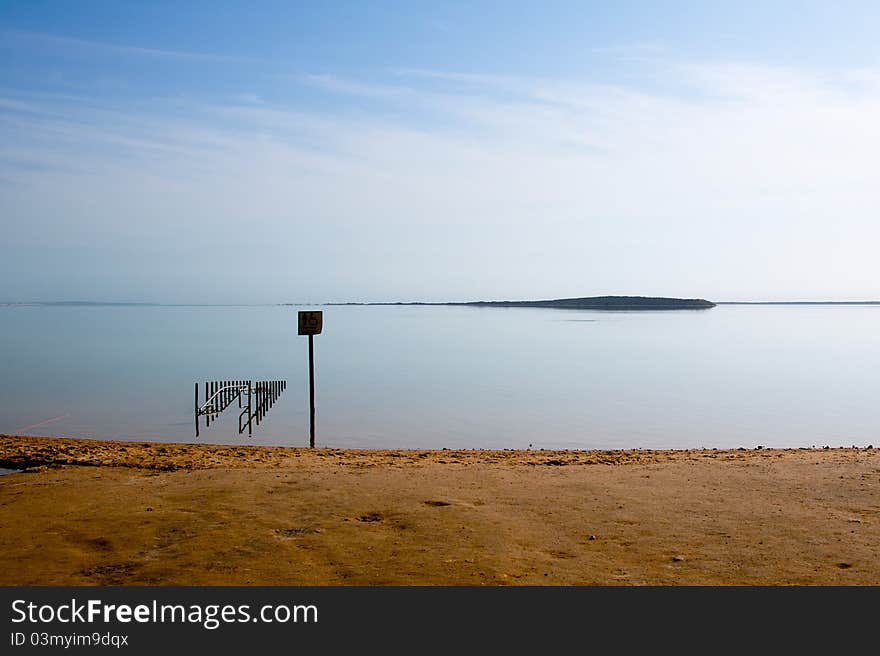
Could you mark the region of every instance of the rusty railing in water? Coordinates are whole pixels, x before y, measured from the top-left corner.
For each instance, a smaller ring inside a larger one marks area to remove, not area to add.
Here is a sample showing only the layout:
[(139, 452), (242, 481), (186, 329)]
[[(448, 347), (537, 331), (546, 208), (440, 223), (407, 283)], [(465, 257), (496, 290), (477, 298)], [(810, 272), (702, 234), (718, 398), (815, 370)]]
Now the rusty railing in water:
[(226, 380), (204, 382), (204, 402), (199, 405), (199, 383), (195, 383), (195, 397), (194, 406), (196, 437), (200, 435), (200, 417), (205, 417), (207, 429), (212, 420), (216, 421), (220, 414), (236, 401), (240, 409), (238, 427), (240, 435), (247, 429), (248, 435), (252, 435), (254, 425), (258, 426), (268, 411), (286, 388), (286, 381), (282, 380), (265, 381), (239, 380), (233, 381)]

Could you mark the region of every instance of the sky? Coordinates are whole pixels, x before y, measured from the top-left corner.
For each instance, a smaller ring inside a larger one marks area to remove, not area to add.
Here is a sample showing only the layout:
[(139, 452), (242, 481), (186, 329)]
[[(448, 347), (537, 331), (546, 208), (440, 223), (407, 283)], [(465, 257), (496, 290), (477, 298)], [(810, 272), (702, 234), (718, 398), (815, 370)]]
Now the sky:
[(87, 300), (116, 302), (237, 303), (539, 299), (618, 294), (737, 300), (880, 300), (880, 3), (872, 2), (233, 2), (55, 2), (0, 0), (0, 302)]

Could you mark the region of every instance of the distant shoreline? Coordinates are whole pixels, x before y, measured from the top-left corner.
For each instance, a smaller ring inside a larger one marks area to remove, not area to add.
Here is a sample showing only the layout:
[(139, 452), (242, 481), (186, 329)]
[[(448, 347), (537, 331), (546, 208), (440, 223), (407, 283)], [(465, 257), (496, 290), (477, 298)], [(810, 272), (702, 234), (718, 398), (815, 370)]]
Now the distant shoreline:
[(715, 305), (880, 305), (880, 301), (717, 301)]
[[(537, 307), (541, 308), (566, 307), (577, 309), (595, 309), (587, 304), (581, 305), (567, 305), (556, 304), (552, 301), (483, 301), (461, 302), (431, 302), (413, 301), (393, 302), (383, 301), (381, 302), (331, 302), (320, 304), (326, 306), (462, 306), (485, 307)], [(725, 305), (792, 305), (853, 306), (880, 305), (880, 301), (874, 300), (867, 300), (863, 301), (713, 301), (710, 306), (685, 309), (707, 309), (714, 306)], [(703, 299), (668, 299), (676, 301), (701, 300)], [(281, 305), (295, 306), (299, 304), (285, 303)], [(645, 309), (667, 309), (665, 308), (641, 308)]]
[(425, 302), (369, 303), (329, 303), (325, 305), (411, 305), (444, 306), (496, 307), (512, 308), (517, 307), (561, 309), (588, 309), (620, 311), (667, 310), (701, 310), (715, 307), (715, 303), (702, 299), (692, 299), (661, 297), (624, 296), (602, 296), (598, 297), (587, 297), (526, 301), (492, 301), (446, 302), (431, 303)]
[[(38, 302), (0, 302), (0, 307), (69, 307), (73, 308), (84, 307), (172, 307), (180, 308), (195, 307), (274, 307), (280, 305), (292, 305), (287, 303), (245, 304), (241, 303), (219, 304), (193, 303), (165, 303), (143, 302), (109, 302), (87, 301), (68, 301), (46, 302), (36, 301)], [(305, 305), (317, 305), (315, 304), (301, 304)]]

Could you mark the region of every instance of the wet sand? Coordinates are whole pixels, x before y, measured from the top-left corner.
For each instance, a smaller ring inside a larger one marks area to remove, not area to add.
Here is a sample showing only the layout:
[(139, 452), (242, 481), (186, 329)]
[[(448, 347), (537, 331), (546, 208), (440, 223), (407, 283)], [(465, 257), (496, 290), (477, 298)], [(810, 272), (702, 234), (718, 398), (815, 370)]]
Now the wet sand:
[(0, 477), (0, 584), (11, 585), (752, 585), (880, 585), (880, 449), (706, 450), (654, 451), (438, 451), (321, 449), (148, 443), (0, 436), (0, 467), (24, 470)]

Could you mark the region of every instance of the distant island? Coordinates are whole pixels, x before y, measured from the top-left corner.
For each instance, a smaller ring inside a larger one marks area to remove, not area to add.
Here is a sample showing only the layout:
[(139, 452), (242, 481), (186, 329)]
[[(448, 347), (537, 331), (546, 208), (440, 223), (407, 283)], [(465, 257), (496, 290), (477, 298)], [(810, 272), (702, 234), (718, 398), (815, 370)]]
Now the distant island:
[(411, 305), (428, 306), (463, 306), (486, 307), (523, 307), (573, 309), (588, 309), (618, 311), (651, 310), (700, 310), (715, 307), (715, 303), (702, 299), (693, 299), (633, 296), (601, 296), (597, 297), (589, 297), (526, 301), (482, 301), (460, 302), (403, 302), (339, 303), (328, 303), (324, 305), (386, 305), (407, 306)]

